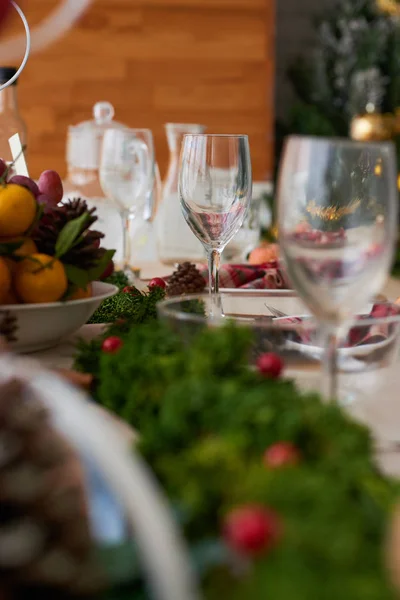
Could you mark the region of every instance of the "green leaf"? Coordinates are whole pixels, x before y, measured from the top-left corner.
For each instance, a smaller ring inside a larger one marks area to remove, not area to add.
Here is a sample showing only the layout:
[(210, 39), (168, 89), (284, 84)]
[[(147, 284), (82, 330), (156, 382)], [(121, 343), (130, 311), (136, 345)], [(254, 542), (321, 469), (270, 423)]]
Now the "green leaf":
[(106, 250), (103, 256), (100, 260), (97, 266), (86, 272), (89, 278), (89, 282), (99, 280), (108, 265), (112, 259), (116, 251), (114, 250)]
[(92, 281), (89, 277), (89, 272), (73, 265), (64, 264), (65, 271), (69, 282), (76, 286), (77, 288), (82, 289), (86, 288), (88, 284)]
[(67, 223), (62, 230), (59, 235), (55, 248), (55, 256), (59, 258), (66, 254), (74, 245), (81, 234), (87, 223), (90, 218), (89, 213), (85, 212), (79, 217)]
[(115, 250), (107, 250), (96, 266), (91, 269), (87, 270), (82, 269), (74, 265), (64, 264), (68, 280), (71, 283), (79, 289), (86, 288), (88, 284), (99, 279), (105, 270), (110, 261), (115, 254)]

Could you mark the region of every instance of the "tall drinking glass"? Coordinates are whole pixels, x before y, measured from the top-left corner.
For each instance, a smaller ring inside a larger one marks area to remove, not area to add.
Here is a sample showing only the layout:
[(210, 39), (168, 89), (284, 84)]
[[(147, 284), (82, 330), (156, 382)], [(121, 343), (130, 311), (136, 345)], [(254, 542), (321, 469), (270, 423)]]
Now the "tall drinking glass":
[(211, 305), (216, 312), (219, 287), (218, 279), (221, 254), (225, 247), (241, 227), (250, 204), (252, 188), (252, 176), (249, 143), (246, 135), (189, 134), (184, 136), (181, 149), (180, 162), (179, 193), (183, 214), (191, 230), (203, 245), (208, 255), (209, 267), (209, 285), (212, 298)]
[(100, 163), (100, 180), (104, 192), (118, 207), (123, 224), (123, 271), (132, 279), (130, 233), (130, 223), (145, 206), (153, 189), (155, 168), (153, 137), (151, 131), (147, 129), (127, 129), (109, 129), (105, 132), (103, 140)]
[(397, 173), (394, 147), (389, 143), (360, 143), (347, 140), (304, 137), (290, 137), (286, 143), (280, 169), (277, 198), (278, 210), (279, 243), (287, 272), (293, 286), (320, 323), (325, 352), (323, 363), (323, 393), (330, 400), (337, 399), (337, 376), (336, 353), (338, 341), (346, 332), (354, 317), (383, 287), (392, 261), (397, 231)]

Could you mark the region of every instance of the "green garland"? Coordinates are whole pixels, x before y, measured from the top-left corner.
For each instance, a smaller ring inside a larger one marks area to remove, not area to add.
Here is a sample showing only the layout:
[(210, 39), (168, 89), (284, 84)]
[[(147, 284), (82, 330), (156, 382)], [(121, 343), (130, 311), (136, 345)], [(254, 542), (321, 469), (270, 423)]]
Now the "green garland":
[[(291, 381), (267, 379), (257, 372), (247, 369), (247, 359), (252, 339), (247, 330), (229, 325), (223, 328), (204, 330), (189, 347), (165, 325), (149, 317), (145, 323), (115, 324), (100, 340), (80, 345), (76, 365), (96, 375), (96, 398), (100, 403), (140, 431), (139, 449), (156, 474), (169, 498), (188, 541), (206, 599), (258, 600), (268, 597), (277, 600), (308, 600), (320, 598), (327, 600), (392, 600), (396, 597), (384, 566), (383, 549), (389, 515), (397, 496), (397, 483), (381, 475), (375, 466), (372, 441), (368, 430), (352, 421), (337, 405), (324, 405), (316, 394), (301, 394)], [(224, 517), (234, 507), (248, 504), (265, 506), (277, 516), (280, 532), (276, 545), (238, 568), (238, 559), (226, 544), (222, 533)], [(300, 459), (298, 464), (275, 469), (266, 466), (262, 457), (266, 449), (281, 441), (289, 442), (297, 449)], [(111, 598), (147, 598), (141, 577), (136, 575), (125, 589), (115, 590)], [(102, 340), (111, 333), (121, 336), (124, 345), (116, 354), (101, 352)], [(148, 306), (150, 294), (137, 296), (143, 306)]]

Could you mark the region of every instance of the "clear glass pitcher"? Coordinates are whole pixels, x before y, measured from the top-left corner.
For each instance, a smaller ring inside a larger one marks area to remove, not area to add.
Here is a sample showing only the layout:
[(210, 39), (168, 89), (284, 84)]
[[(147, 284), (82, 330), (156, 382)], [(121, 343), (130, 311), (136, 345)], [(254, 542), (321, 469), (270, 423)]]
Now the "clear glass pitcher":
[(204, 133), (205, 127), (199, 124), (181, 124), (169, 123), (165, 126), (170, 155), (169, 166), (163, 187), (162, 198), (156, 217), (158, 249), (159, 259), (166, 264), (173, 264), (187, 260), (194, 261), (203, 261), (206, 257), (204, 248), (194, 235), (185, 221), (182, 212), (178, 192), (179, 164), (179, 156), (183, 136), (187, 133)]

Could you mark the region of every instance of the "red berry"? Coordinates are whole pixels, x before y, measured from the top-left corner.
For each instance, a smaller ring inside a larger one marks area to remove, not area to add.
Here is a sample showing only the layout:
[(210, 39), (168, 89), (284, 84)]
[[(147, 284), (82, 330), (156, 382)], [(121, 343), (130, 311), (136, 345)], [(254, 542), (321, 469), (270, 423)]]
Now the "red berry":
[(278, 537), (280, 527), (278, 519), (274, 512), (261, 506), (255, 505), (249, 505), (234, 510), (226, 516), (224, 523), (224, 538), (228, 546), (241, 553), (253, 555), (269, 550)]
[(134, 286), (127, 286), (122, 289), (123, 293), (128, 293), (132, 295), (139, 295), (140, 293), (138, 289)]
[(283, 370), (284, 366), (283, 362), (279, 355), (272, 353), (265, 353), (260, 355), (257, 361), (257, 367), (260, 373), (268, 377), (273, 378), (278, 378), (281, 374)]
[(266, 449), (264, 456), (264, 463), (271, 469), (296, 465), (300, 459), (300, 454), (297, 448), (289, 442), (279, 442)]
[(155, 277), (149, 282), (148, 287), (150, 289), (157, 287), (164, 289), (166, 288), (166, 283), (163, 278)]
[(110, 336), (103, 341), (102, 348), (103, 352), (110, 353), (116, 353), (123, 345), (122, 339), (116, 336)]

